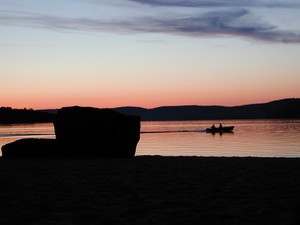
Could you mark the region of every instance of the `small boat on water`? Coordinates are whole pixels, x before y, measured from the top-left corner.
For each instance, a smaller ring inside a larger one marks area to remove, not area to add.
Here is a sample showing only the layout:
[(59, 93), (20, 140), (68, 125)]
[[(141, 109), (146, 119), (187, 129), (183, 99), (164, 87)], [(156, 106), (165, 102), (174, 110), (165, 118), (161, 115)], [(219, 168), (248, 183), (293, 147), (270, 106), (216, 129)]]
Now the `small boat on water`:
[(224, 127), (216, 127), (206, 128), (206, 132), (209, 133), (233, 133), (234, 126), (226, 126)]

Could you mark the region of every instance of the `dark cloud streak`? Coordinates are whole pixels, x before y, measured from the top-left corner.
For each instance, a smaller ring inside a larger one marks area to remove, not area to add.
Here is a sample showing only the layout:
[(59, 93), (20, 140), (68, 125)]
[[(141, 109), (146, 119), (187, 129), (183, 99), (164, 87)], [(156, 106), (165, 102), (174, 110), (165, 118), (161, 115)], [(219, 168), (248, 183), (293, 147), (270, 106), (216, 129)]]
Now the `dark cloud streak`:
[(217, 10), (202, 14), (177, 18), (159, 18), (147, 17), (134, 19), (114, 20), (106, 21), (94, 18), (68, 18), (49, 16), (37, 14), (36, 15), (17, 12), (18, 13), (1, 13), (0, 20), (0, 24), (5, 25), (10, 25), (36, 27), (56, 30), (64, 32), (77, 31), (110, 32), (127, 34), (138, 33), (161, 33), (181, 35), (197, 37), (210, 36), (236, 36), (258, 40), (272, 42), (295, 43), (300, 43), (300, 32), (278, 30), (276, 26), (270, 25), (258, 20), (253, 16), (249, 10), (243, 9), (232, 9), (230, 10)]
[[(239, 36), (252, 39), (273, 42), (296, 43), (300, 43), (300, 34), (295, 32), (289, 32), (277, 30), (275, 26), (257, 22), (256, 18), (252, 17), (249, 11), (244, 9), (237, 9), (233, 10), (224, 10), (216, 11), (197, 16), (170, 20), (167, 19), (163, 20), (155, 20), (151, 19), (145, 23), (150, 25), (156, 29), (152, 30), (156, 32), (159, 27), (162, 32), (193, 36), (197, 37), (206, 36), (228, 35), (233, 36)], [(240, 18), (248, 16), (248, 18), (243, 20)]]
[(300, 3), (296, 2), (278, 1), (255, 0), (210, 0), (212, 1), (204, 0), (129, 0), (141, 4), (145, 4), (153, 6), (162, 6), (183, 7), (264, 7), (285, 8), (291, 8), (300, 7)]

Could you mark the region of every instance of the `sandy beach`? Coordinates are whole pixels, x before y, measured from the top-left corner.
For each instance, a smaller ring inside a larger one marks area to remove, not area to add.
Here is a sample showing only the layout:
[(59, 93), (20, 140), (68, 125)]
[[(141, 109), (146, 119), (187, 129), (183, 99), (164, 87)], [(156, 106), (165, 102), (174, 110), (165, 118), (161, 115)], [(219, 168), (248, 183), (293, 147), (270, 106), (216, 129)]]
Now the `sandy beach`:
[(13, 160), (0, 160), (0, 225), (10, 224), (34, 225), (55, 224), (185, 224), (286, 224), (293, 225), (300, 224), (300, 158), (251, 158), (183, 157), (138, 156), (132, 159), (105, 159), (35, 160), (31, 159)]

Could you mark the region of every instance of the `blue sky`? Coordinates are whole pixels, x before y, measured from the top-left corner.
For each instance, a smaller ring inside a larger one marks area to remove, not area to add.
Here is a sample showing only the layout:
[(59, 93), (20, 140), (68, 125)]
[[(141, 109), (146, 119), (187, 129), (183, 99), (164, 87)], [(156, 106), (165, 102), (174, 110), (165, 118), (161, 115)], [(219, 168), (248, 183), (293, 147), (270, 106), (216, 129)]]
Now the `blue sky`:
[(259, 102), (288, 97), (300, 97), (300, 67), (298, 62), (300, 57), (300, 1), (245, 1), (161, 0), (50, 0), (1, 0), (0, 5), (0, 58), (1, 90), (0, 105), (37, 108), (58, 107), (75, 104), (102, 107), (111, 107), (129, 105), (152, 107), (163, 105), (208, 104), (235, 105)]

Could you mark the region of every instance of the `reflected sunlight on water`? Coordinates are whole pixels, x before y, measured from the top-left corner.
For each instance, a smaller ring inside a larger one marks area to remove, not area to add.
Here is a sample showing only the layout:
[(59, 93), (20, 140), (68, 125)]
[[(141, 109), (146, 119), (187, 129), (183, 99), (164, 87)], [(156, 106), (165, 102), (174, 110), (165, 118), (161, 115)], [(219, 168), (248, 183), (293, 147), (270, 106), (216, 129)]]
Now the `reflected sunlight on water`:
[[(10, 143), (19, 139), (28, 138), (55, 138), (54, 132), (54, 128), (52, 123), (35, 123), (31, 124), (18, 124), (6, 125), (0, 124), (0, 148), (4, 145), (8, 143)], [(2, 156), (2, 152), (0, 152), (0, 156)]]
[[(141, 138), (138, 144), (136, 155), (151, 155), (174, 156), (247, 156), (270, 157), (300, 157), (300, 120), (227, 120), (223, 121), (171, 121), (149, 122), (142, 122), (141, 131)], [(22, 138), (55, 138), (53, 125), (48, 122), (43, 124), (29, 124), (7, 125), (0, 125), (0, 146)], [(217, 134), (213, 135), (205, 132), (205, 128), (210, 127), (214, 122), (217, 126), (219, 122), (226, 126), (235, 125), (234, 133), (224, 133), (223, 135)]]
[(160, 122), (146, 122), (142, 124), (142, 131), (194, 131), (185, 133), (146, 133), (141, 135), (141, 140), (138, 146), (137, 155), (153, 155), (176, 156), (180, 155), (197, 156), (248, 156), (271, 157), (300, 157), (300, 120), (227, 120), (225, 121), (217, 121), (229, 126), (235, 125), (234, 134), (228, 133), (212, 135), (204, 132), (205, 128), (209, 127), (214, 123), (217, 125), (216, 121), (181, 121), (171, 122), (166, 121)]

